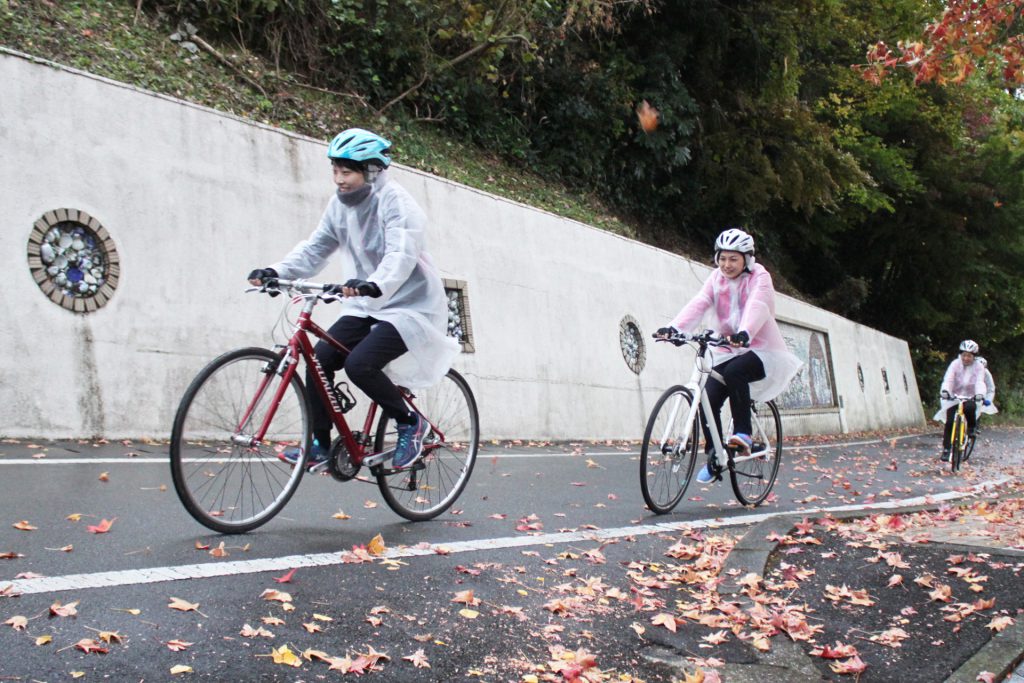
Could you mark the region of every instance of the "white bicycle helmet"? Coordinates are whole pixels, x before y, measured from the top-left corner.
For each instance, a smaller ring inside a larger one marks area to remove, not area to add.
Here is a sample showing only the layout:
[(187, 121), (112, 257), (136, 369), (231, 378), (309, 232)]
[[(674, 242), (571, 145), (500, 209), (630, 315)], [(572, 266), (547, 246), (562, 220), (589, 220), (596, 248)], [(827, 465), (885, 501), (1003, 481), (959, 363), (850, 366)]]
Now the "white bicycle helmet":
[(979, 346), (974, 340), (967, 339), (962, 341), (959, 348), (960, 352), (968, 352), (976, 355), (979, 351)]
[(731, 228), (722, 232), (715, 241), (715, 263), (717, 264), (721, 251), (734, 251), (744, 254), (745, 267), (748, 271), (755, 262), (754, 253), (755, 249), (755, 245), (753, 237), (742, 229), (735, 228)]

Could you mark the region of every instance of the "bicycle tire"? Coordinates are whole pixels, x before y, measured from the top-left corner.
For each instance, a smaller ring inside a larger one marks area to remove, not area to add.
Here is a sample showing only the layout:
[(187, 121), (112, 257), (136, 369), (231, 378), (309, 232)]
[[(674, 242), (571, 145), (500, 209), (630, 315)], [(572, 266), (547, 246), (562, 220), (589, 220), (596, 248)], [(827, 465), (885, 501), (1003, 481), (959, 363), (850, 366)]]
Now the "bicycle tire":
[(966, 463), (970, 458), (972, 454), (975, 447), (977, 437), (974, 435), (968, 435), (965, 445), (964, 454), (962, 459), (961, 464)]
[(641, 491), (648, 508), (656, 514), (667, 514), (679, 503), (688, 488), (696, 461), (700, 436), (700, 416), (696, 414), (690, 427), (690, 432), (684, 443), (680, 443), (679, 437), (685, 432), (686, 422), (693, 400), (692, 392), (684, 386), (676, 385), (666, 390), (655, 403), (645, 429), (640, 458), (640, 477)]
[(777, 407), (773, 401), (766, 402), (752, 402), (751, 413), (753, 431), (752, 436), (754, 443), (753, 454), (763, 453), (763, 455), (736, 463), (730, 456), (728, 463), (732, 487), (737, 500), (744, 506), (758, 506), (768, 497), (776, 480), (782, 457), (783, 450), (782, 446), (783, 434), (780, 415)]
[(960, 468), (964, 447), (964, 418), (958, 413), (954, 418), (951, 443), (951, 455), (950, 460), (951, 472), (957, 472)]
[[(439, 383), (429, 389), (417, 392), (410, 404), (423, 415), (443, 434), (443, 439), (435, 430), (424, 441), (422, 457), (410, 467), (395, 471), (383, 466), (374, 467), (379, 489), (385, 501), (394, 512), (411, 521), (424, 521), (432, 519), (446, 511), (459, 497), (468, 483), (474, 467), (479, 446), (479, 419), (475, 399), (466, 380), (456, 370), (450, 370)], [(383, 414), (378, 422), (374, 441), (375, 451), (379, 453), (394, 447), (398, 437), (393, 420)]]
[[(264, 439), (252, 447), (233, 442), (247, 411), (249, 416), (244, 425), (251, 434), (261, 425), (275, 391), (280, 387), (282, 378), (275, 371), (281, 356), (267, 349), (252, 347), (228, 352), (215, 359), (199, 372), (185, 392), (177, 410), (171, 434), (170, 455), (171, 474), (177, 494), (189, 514), (204, 526), (221, 533), (244, 533), (265, 524), (283, 508), (297, 488), (303, 474), (311, 442), (307, 392), (296, 372), (285, 391)], [(302, 445), (301, 456), (295, 467), (280, 460), (276, 455), (286, 448)], [(271, 379), (264, 385), (269, 372)]]

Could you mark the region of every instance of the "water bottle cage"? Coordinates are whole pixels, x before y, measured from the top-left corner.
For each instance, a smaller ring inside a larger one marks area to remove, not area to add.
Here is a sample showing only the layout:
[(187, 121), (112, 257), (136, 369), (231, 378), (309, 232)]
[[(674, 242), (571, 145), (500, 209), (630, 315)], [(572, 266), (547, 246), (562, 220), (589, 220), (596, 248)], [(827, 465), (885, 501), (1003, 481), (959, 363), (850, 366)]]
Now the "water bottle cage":
[(332, 388), (342, 413), (347, 413), (356, 406), (357, 402), (355, 398), (352, 394), (348, 386), (347, 382), (342, 381), (335, 384)]

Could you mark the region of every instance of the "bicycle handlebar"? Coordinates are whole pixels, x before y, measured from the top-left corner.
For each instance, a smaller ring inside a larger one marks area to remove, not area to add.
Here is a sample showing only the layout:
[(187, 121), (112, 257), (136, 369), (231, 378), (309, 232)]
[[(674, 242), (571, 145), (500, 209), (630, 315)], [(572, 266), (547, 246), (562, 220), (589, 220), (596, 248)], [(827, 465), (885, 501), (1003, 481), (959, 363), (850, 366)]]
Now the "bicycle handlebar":
[(260, 287), (247, 287), (246, 292), (256, 292), (274, 294), (287, 291), (292, 291), (307, 295), (314, 294), (326, 301), (339, 300), (343, 298), (340, 294), (329, 294), (323, 297), (323, 292), (339, 286), (334, 284), (313, 282), (303, 279), (268, 278)]
[[(726, 339), (712, 330), (707, 330), (698, 334), (691, 334), (684, 332), (679, 332), (673, 335), (665, 337), (660, 337), (656, 334), (651, 335), (657, 341), (663, 341), (671, 343), (676, 346), (681, 346), (685, 343), (692, 342), (709, 346), (722, 347), (732, 346), (731, 342)], [(745, 345), (749, 347), (749, 343)]]

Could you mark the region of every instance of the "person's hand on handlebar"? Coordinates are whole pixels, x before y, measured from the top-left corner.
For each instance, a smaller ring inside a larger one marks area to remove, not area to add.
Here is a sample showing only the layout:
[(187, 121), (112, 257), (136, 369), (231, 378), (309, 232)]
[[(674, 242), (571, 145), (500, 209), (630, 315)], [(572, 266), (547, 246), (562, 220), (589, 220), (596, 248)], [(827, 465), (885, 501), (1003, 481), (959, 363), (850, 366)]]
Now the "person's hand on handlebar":
[(656, 339), (666, 339), (678, 335), (679, 331), (675, 328), (670, 326), (660, 328), (652, 335)]
[(248, 282), (255, 286), (260, 286), (266, 283), (267, 280), (273, 279), (277, 279), (279, 276), (276, 270), (272, 268), (259, 268), (251, 271), (247, 277)]
[(952, 398), (951, 394), (946, 390), (944, 388), (940, 393), (940, 398), (944, 400), (951, 400)]
[(731, 346), (738, 347), (748, 347), (750, 343), (750, 336), (748, 332), (744, 331), (740, 331), (736, 333), (725, 337)]
[[(279, 275), (274, 268), (261, 268), (252, 270), (247, 278), (250, 284), (257, 286), (266, 286), (270, 281), (278, 279)], [(281, 293), (275, 289), (264, 290), (272, 297), (278, 296)]]
[(325, 293), (343, 296), (343, 297), (364, 296), (372, 298), (379, 298), (382, 294), (380, 288), (375, 283), (368, 281), (354, 278), (347, 281), (342, 285), (333, 285), (325, 290)]

